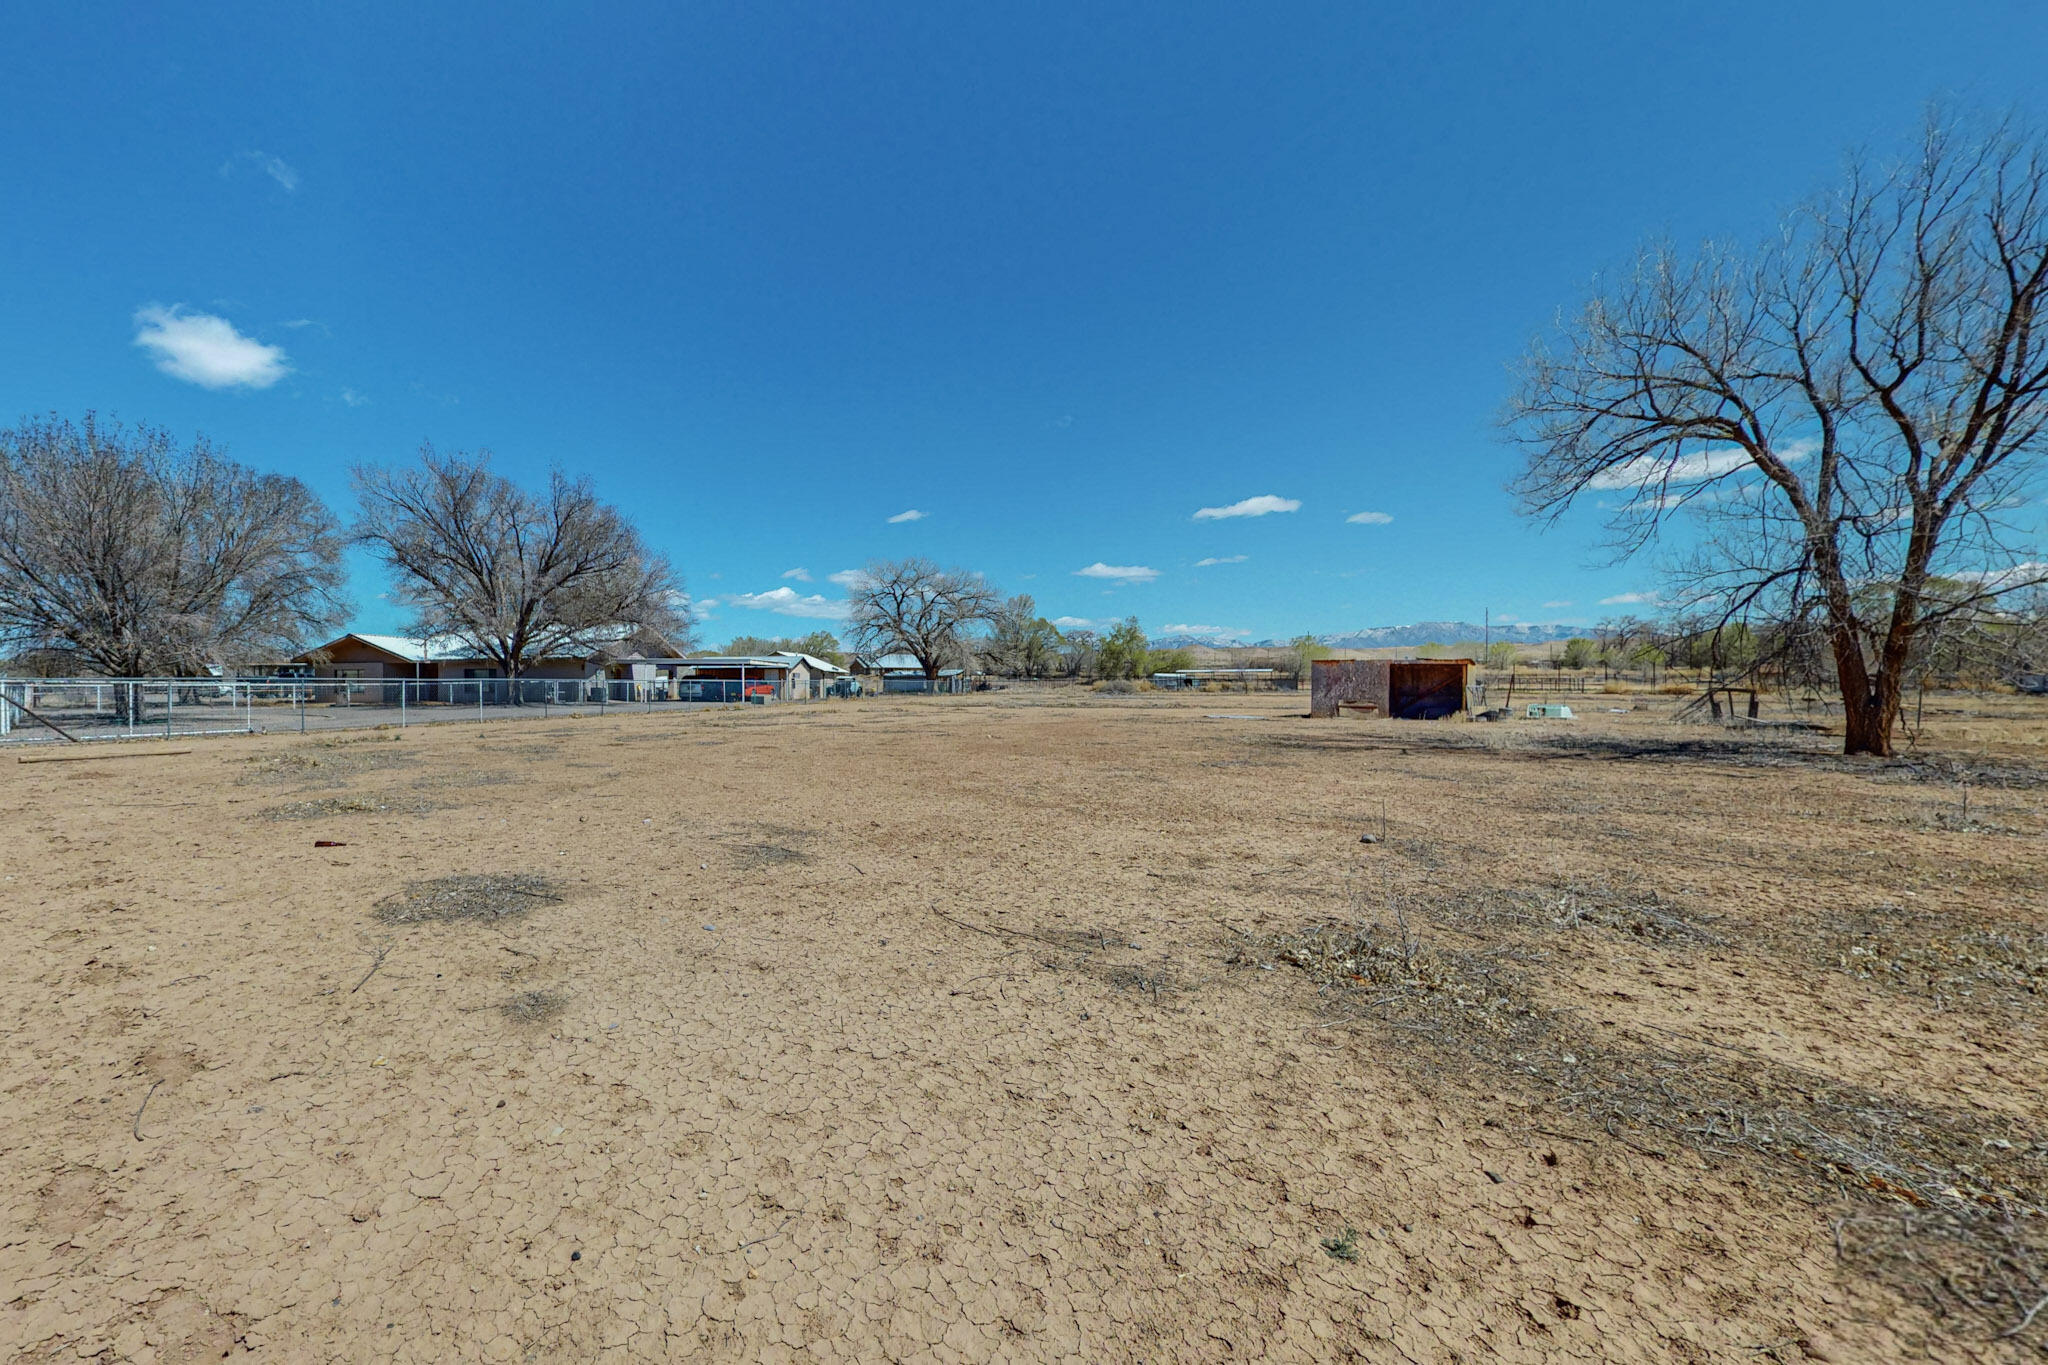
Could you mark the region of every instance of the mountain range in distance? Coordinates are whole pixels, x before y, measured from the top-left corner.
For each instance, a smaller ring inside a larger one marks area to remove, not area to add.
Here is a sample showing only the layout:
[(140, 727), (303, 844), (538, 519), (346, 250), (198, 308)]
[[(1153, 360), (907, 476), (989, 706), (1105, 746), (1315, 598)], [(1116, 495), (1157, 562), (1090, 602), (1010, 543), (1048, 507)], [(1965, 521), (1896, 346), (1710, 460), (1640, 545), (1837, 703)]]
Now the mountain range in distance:
[[(1486, 639), (1490, 630), (1485, 624), (1466, 621), (1431, 621), (1403, 625), (1370, 627), (1348, 632), (1316, 635), (1317, 642), (1332, 649), (1414, 648), (1429, 644), (1448, 644)], [(1540, 644), (1589, 634), (1587, 627), (1519, 622), (1492, 624), (1490, 638), (1524, 644)], [(1170, 634), (1150, 640), (1152, 648), (1234, 647), (1277, 648), (1291, 643), (1284, 639), (1247, 640)]]

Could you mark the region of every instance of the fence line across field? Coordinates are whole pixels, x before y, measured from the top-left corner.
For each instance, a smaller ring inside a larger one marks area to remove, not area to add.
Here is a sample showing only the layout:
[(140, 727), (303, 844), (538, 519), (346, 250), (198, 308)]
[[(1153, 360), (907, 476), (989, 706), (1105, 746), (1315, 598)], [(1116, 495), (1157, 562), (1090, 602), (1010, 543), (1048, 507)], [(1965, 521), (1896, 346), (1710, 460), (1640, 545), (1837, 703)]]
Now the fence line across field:
[(59, 743), (358, 728), (374, 725), (573, 714), (606, 714), (617, 710), (672, 711), (783, 699), (778, 688), (754, 679), (389, 679), (277, 678), (232, 679), (210, 678), (0, 679), (0, 744)]

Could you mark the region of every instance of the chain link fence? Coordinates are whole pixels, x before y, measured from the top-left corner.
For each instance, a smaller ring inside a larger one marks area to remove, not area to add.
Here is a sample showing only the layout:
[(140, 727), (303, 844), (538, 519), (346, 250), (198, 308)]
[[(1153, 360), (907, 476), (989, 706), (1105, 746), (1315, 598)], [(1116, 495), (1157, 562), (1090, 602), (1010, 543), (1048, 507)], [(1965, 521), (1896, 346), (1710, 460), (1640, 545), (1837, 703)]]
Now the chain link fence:
[(0, 679), (0, 744), (55, 743), (397, 726), (452, 720), (538, 718), (566, 714), (605, 714), (616, 710), (669, 711), (783, 699), (781, 687), (758, 680), (468, 679), (431, 680), (298, 678)]

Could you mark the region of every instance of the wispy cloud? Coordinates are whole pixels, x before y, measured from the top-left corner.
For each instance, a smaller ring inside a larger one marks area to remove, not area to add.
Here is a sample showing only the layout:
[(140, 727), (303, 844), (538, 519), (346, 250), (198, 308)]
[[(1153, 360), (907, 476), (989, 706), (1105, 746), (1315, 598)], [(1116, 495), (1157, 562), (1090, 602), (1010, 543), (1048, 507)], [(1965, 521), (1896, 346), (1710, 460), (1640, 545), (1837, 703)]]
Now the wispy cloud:
[(1250, 556), (1243, 554), (1236, 555), (1204, 558), (1196, 562), (1196, 567), (1205, 567), (1246, 562)]
[(2030, 561), (1997, 570), (1961, 571), (1948, 576), (1960, 581), (1971, 583), (1995, 593), (2003, 593), (2048, 582), (2048, 563)]
[(866, 585), (868, 581), (865, 570), (852, 568), (833, 572), (826, 577), (828, 582), (850, 590), (857, 589)]
[(808, 583), (812, 581), (812, 577), (808, 571), (800, 566), (783, 572), (781, 577), (786, 580)]
[(1239, 629), (1211, 625), (1174, 623), (1164, 625), (1159, 629), (1163, 635), (1183, 635), (1207, 638), (1234, 637), (1242, 636), (1245, 632)]
[(743, 593), (727, 595), (723, 604), (730, 608), (770, 612), (781, 615), (811, 619), (840, 619), (846, 614), (846, 602), (829, 599), (817, 594), (803, 595), (786, 586), (759, 593)]
[(259, 150), (251, 150), (240, 153), (223, 164), (220, 171), (222, 176), (232, 175), (240, 166), (249, 165), (267, 175), (287, 192), (295, 192), (300, 182), (299, 172), (282, 159)]
[(350, 387), (345, 387), (341, 390), (340, 397), (344, 404), (350, 407), (359, 407), (369, 405), (373, 400)]
[(920, 510), (914, 509), (908, 509), (885, 519), (890, 524), (897, 524), (917, 521), (925, 518), (926, 514)]
[(1376, 511), (1363, 511), (1347, 516), (1346, 522), (1350, 524), (1377, 525), (1390, 524), (1393, 519), (1391, 515)]
[(1153, 581), (1159, 575), (1155, 569), (1144, 566), (1122, 566), (1110, 565), (1099, 561), (1075, 572), (1076, 576), (1116, 581), (1122, 583), (1143, 583)]
[(1567, 608), (1573, 606), (1574, 602), (1568, 599), (1546, 601), (1543, 605), (1545, 609)]
[(1096, 619), (1071, 616), (1052, 617), (1052, 625), (1063, 631), (1082, 629), (1097, 629), (1105, 623)]
[(1268, 494), (1251, 497), (1225, 506), (1200, 508), (1193, 515), (1193, 519), (1222, 519), (1242, 517), (1257, 517), (1275, 513), (1289, 513), (1299, 510), (1301, 501)]
[(166, 307), (154, 304), (138, 309), (133, 319), (138, 329), (133, 343), (146, 351), (161, 372), (212, 389), (239, 387), (265, 389), (291, 372), (285, 351), (241, 334), (224, 317), (187, 311), (180, 305)]
[(1633, 591), (1614, 595), (1600, 599), (1600, 605), (1606, 606), (1623, 605), (1652, 605), (1661, 601), (1658, 593), (1651, 591)]
[[(1749, 454), (1738, 446), (1721, 446), (1674, 457), (1640, 456), (1593, 475), (1589, 485), (1594, 489), (1615, 490), (1660, 486), (1665, 483), (1692, 484), (1719, 478), (1753, 464)], [(1777, 448), (1776, 455), (1786, 462), (1797, 462), (1811, 456), (1818, 447), (1813, 441), (1798, 441)]]

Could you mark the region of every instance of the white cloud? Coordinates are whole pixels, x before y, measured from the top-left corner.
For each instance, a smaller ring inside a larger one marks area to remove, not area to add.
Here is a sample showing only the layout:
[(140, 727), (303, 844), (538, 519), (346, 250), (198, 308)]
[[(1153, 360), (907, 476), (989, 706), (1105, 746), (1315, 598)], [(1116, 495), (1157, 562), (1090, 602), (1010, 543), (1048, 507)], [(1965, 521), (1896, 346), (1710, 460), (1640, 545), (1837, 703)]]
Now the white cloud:
[(1246, 562), (1249, 557), (1243, 554), (1236, 555), (1204, 558), (1196, 562), (1196, 567), (1205, 567)]
[(1079, 629), (1096, 629), (1106, 623), (1095, 619), (1070, 616), (1061, 616), (1052, 619), (1052, 624), (1057, 628), (1063, 631)]
[(1099, 561), (1075, 572), (1076, 576), (1112, 580), (1122, 583), (1143, 583), (1153, 581), (1158, 575), (1155, 569), (1143, 566), (1114, 566)]
[(344, 387), (341, 392), (340, 397), (344, 404), (350, 407), (360, 407), (370, 404), (370, 398), (349, 387)]
[(1599, 604), (1604, 606), (1623, 605), (1653, 605), (1659, 602), (1659, 596), (1656, 592), (1640, 591), (1633, 591), (1602, 598)]
[(1568, 599), (1558, 600), (1546, 601), (1543, 605), (1545, 609), (1565, 608), (1573, 606), (1574, 602)]
[(1348, 524), (1381, 525), (1390, 524), (1393, 519), (1391, 515), (1375, 511), (1363, 511), (1351, 515), (1346, 518)]
[(801, 567), (797, 567), (786, 571), (781, 575), (782, 579), (808, 583), (812, 581), (812, 577), (807, 570)]
[(281, 159), (259, 150), (249, 150), (241, 153), (223, 164), (221, 171), (222, 176), (231, 175), (240, 164), (250, 164), (271, 178), (287, 192), (293, 192), (298, 188), (300, 177), (296, 169)]
[(267, 388), (291, 372), (285, 351), (240, 334), (226, 319), (214, 315), (185, 311), (181, 305), (167, 308), (152, 304), (139, 309), (133, 317), (138, 329), (133, 343), (147, 351), (161, 372), (212, 389), (236, 387)]
[(1241, 637), (1245, 632), (1238, 629), (1210, 625), (1194, 624), (1167, 624), (1160, 627), (1160, 634), (1165, 635), (1182, 635), (1202, 637)]
[(1256, 517), (1274, 513), (1289, 513), (1299, 510), (1301, 501), (1268, 494), (1251, 497), (1226, 506), (1200, 508), (1194, 514), (1194, 519), (1222, 519), (1240, 517)]
[(827, 581), (849, 590), (854, 590), (865, 586), (868, 580), (865, 571), (861, 569), (846, 569), (827, 575)]
[(2028, 561), (1999, 570), (1967, 571), (1946, 575), (1957, 580), (1972, 583), (1997, 593), (2002, 593), (2048, 581), (2048, 562)]
[(848, 606), (845, 602), (832, 600), (816, 594), (803, 595), (786, 586), (761, 593), (744, 593), (728, 595), (724, 600), (726, 607), (769, 612), (808, 619), (839, 619), (845, 615)]
[(890, 524), (897, 524), (917, 521), (925, 518), (926, 514), (918, 509), (908, 509), (885, 519)]
[[(1723, 445), (1676, 457), (1642, 456), (1622, 463), (1595, 475), (1589, 483), (1595, 489), (1615, 490), (1659, 486), (1665, 483), (1686, 484), (1712, 480), (1749, 466), (1752, 462), (1748, 453), (1740, 447)], [(1816, 443), (1809, 441), (1790, 442), (1776, 451), (1781, 460), (1795, 463), (1808, 457), (1817, 449)]]

